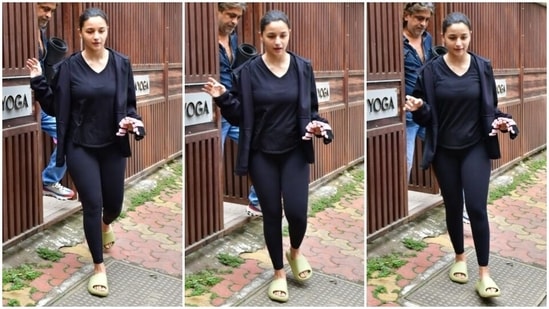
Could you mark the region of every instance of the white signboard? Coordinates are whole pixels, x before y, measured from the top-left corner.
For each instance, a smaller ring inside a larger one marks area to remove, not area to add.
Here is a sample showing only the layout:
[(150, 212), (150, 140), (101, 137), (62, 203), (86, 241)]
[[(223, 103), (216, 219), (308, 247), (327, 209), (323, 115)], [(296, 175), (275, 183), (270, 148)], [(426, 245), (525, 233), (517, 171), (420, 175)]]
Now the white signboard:
[(134, 81), (136, 92), (136, 96), (140, 96), (149, 94), (150, 92), (150, 84), (149, 75), (135, 75), (134, 77)]
[(318, 102), (326, 102), (330, 101), (330, 87), (329, 82), (318, 82), (317, 84), (316, 82), (317, 94)]
[(371, 90), (367, 90), (367, 113), (366, 117), (367, 121), (387, 118), (394, 117), (398, 115), (398, 98), (397, 94), (398, 92), (396, 88), (389, 88), (387, 89)]
[(183, 112), (184, 114), (184, 126), (187, 126), (205, 123), (213, 121), (213, 113), (214, 113), (212, 97), (208, 93), (202, 92), (195, 93), (185, 93), (185, 107)]
[(495, 79), (497, 93), (497, 97), (500, 98), (505, 97), (507, 96), (506, 91), (506, 80), (504, 79)]
[(3, 120), (17, 118), (32, 115), (32, 102), (33, 104), (32, 92), (30, 86), (12, 86), (10, 87), (3, 87), (3, 104), (2, 108), (3, 112)]

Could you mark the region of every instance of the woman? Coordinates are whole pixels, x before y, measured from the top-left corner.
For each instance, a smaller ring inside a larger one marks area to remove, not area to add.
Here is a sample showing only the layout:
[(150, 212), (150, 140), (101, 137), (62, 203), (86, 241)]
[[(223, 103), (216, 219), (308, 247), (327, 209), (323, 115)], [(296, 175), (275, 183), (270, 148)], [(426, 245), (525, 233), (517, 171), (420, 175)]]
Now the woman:
[(487, 201), (491, 166), (490, 159), (498, 159), (500, 155), (497, 131), (510, 132), (510, 136), (513, 140), (518, 134), (518, 128), (510, 116), (499, 111), (493, 70), (489, 61), (468, 51), (472, 33), (469, 19), (463, 13), (451, 13), (442, 22), (442, 40), (448, 51), (444, 56), (437, 57), (428, 63), (419, 75), (413, 95), (406, 98), (405, 109), (412, 111), (414, 121), (427, 128), (426, 142), (422, 165), (423, 169), (432, 165), (441, 189), (446, 211), (446, 222), (449, 234), (456, 256), (449, 274), (452, 281), (465, 284), (468, 280), (464, 241), (462, 215), (464, 197), (470, 220), (479, 269), (479, 280), (476, 284), (476, 290), (481, 297), (495, 297), (501, 295), (501, 290), (490, 276), (488, 265), (489, 259), (490, 236), (487, 209)]
[(314, 75), (310, 62), (287, 50), (291, 31), (288, 17), (283, 12), (274, 10), (265, 14), (260, 21), (260, 38), (264, 46), (264, 53), (250, 59), (234, 71), (231, 91), (226, 91), (225, 87), (212, 78), (205, 85), (203, 90), (212, 95), (222, 114), (229, 122), (240, 127), (236, 173), (242, 175), (249, 173), (262, 206), (265, 242), (274, 268), (274, 278), (268, 289), (268, 296), (273, 300), (284, 302), (288, 300), (286, 274), (283, 268), (282, 206), (281, 199), (284, 199), (284, 212), (288, 221), (291, 247), (285, 254), (291, 267), (294, 278), (302, 283), (312, 277), (312, 269), (307, 260), (300, 252), (307, 225), (309, 166), (314, 160), (312, 136), (323, 137), (325, 144), (330, 143), (333, 137), (328, 121), (318, 116), (318, 105)]
[(111, 248), (116, 241), (110, 224), (120, 215), (123, 203), (126, 157), (131, 155), (128, 132), (135, 133), (136, 140), (143, 139), (145, 132), (141, 118), (136, 112), (136, 100), (132, 69), (128, 58), (111, 49), (105, 47), (108, 31), (108, 17), (102, 10), (95, 8), (87, 8), (79, 18), (79, 31), (84, 47), (82, 51), (76, 52), (61, 63), (50, 88), (47, 83), (37, 59), (27, 59), (27, 66), (31, 73), (31, 87), (35, 92), (35, 96), (46, 113), (57, 116), (58, 148), (56, 162), (59, 167), (66, 161), (68, 169), (77, 189), (83, 208), (83, 221), (85, 236), (94, 262), (94, 273), (88, 282), (88, 290), (92, 295), (107, 296), (109, 292), (102, 250)]

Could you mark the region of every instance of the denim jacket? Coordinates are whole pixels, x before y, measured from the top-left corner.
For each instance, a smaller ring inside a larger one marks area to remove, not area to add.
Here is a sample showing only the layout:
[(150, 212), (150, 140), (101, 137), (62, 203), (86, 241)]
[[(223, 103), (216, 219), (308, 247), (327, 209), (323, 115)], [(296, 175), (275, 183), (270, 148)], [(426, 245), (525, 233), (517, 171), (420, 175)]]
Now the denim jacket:
[(224, 85), (229, 90), (232, 86), (232, 77), (231, 75), (233, 70), (232, 66), (236, 57), (238, 44), (238, 41), (236, 32), (232, 32), (229, 37), (230, 47), (232, 51), (233, 59), (232, 63), (229, 59), (227, 52), (221, 43), (219, 44), (220, 66), (220, 83)]
[(419, 56), (419, 55), (409, 42), (409, 40), (403, 35), (404, 55), (405, 77), (405, 83), (406, 87), (405, 92), (406, 95), (411, 95), (414, 89), (415, 84), (417, 79), (419, 70), (427, 61), (433, 57), (432, 50), (432, 37), (426, 30), (422, 36), (422, 43), (425, 56), (425, 60), (423, 63)]

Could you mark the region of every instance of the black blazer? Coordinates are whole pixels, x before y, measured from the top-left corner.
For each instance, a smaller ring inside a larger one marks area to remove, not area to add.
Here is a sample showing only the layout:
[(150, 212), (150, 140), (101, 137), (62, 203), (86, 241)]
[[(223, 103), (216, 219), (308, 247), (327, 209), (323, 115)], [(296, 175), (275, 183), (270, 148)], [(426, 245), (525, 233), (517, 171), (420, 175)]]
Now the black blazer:
[[(40, 104), (42, 109), (48, 114), (56, 117), (57, 135), (57, 147), (56, 166), (63, 166), (65, 162), (67, 131), (70, 125), (71, 109), (70, 72), (71, 66), (76, 60), (76, 55), (81, 52), (75, 52), (70, 56), (59, 64), (58, 68), (50, 87), (44, 75), (34, 77), (30, 80), (32, 89), (34, 90), (35, 98)], [(116, 69), (116, 89), (117, 89), (114, 108), (115, 118), (118, 124), (123, 118), (127, 116), (141, 120), (141, 116), (137, 114), (135, 88), (132, 68), (128, 57), (117, 52), (111, 49), (108, 49), (113, 57)], [(121, 154), (125, 157), (131, 156), (131, 151), (129, 141), (129, 133), (124, 136), (116, 138)], [(142, 139), (144, 135), (135, 135), (136, 140)]]
[[(250, 71), (255, 70), (261, 61), (261, 56), (257, 55), (246, 62), (233, 71), (232, 88), (213, 100), (220, 107), (222, 115), (230, 124), (240, 126), (238, 146), (237, 159), (235, 170), (235, 174), (240, 175), (246, 175), (248, 171), (249, 157), (254, 129), (254, 106), (252, 98), (252, 90), (251, 86)], [(312, 66), (310, 61), (290, 52), (290, 54), (296, 61), (298, 72), (299, 106), (297, 113), (297, 121), (301, 136), (305, 135), (306, 128), (307, 124), (313, 120), (321, 121), (327, 123), (327, 120), (319, 116), (318, 111), (318, 100), (316, 90), (316, 85)], [(309, 163), (314, 163), (314, 152), (312, 140), (302, 140), (300, 145), (305, 154), (306, 158)], [(331, 135), (330, 138), (323, 138), (326, 145), (332, 141)]]
[[(437, 56), (426, 63), (420, 72), (412, 96), (420, 98), (424, 101), (422, 107), (412, 113), (414, 121), (420, 125), (426, 127), (426, 132), (423, 158), (421, 166), (423, 169), (427, 169), (433, 160), (437, 146), (438, 132), (437, 103), (435, 100), (435, 85), (433, 68), (435, 63), (444, 61), (442, 56)], [(501, 157), (498, 136), (488, 136), (492, 129), (492, 122), (499, 117), (503, 117), (512, 118), (512, 116), (502, 112), (497, 108), (498, 102), (497, 93), (493, 71), (490, 61), (470, 52), (472, 64), (478, 68), (482, 95), (481, 117), (483, 139), (488, 154), (491, 159), (497, 159)], [(510, 134), (511, 139), (517, 138), (518, 131), (514, 134)]]

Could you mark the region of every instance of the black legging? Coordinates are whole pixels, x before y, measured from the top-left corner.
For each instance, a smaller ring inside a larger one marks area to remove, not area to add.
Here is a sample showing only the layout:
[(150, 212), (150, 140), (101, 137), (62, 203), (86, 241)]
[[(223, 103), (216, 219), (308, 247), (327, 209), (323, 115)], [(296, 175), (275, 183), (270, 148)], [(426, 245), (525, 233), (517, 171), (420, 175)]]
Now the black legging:
[(110, 224), (120, 215), (123, 205), (126, 158), (122, 156), (115, 144), (101, 148), (90, 148), (78, 146), (68, 141), (66, 154), (67, 168), (79, 194), (83, 209), (83, 223), (85, 235), (94, 263), (98, 264), (103, 262), (103, 254), (101, 220), (106, 224)]
[(437, 148), (433, 164), (434, 171), (441, 189), (446, 211), (446, 222), (450, 238), (456, 254), (464, 254), (463, 213), (463, 198), (465, 195), (465, 204), (469, 216), (472, 233), (479, 266), (487, 266), (489, 260), (490, 234), (487, 210), (487, 201), (491, 168), (491, 164), (483, 142), (480, 142), (470, 147), (459, 150)]
[(304, 238), (307, 226), (309, 167), (302, 150), (298, 147), (288, 153), (280, 154), (268, 154), (253, 150), (250, 155), (249, 175), (257, 193), (263, 216), (263, 228), (266, 245), (275, 270), (283, 269), (282, 205), (282, 198), (284, 202), (284, 213), (289, 225), (290, 244), (294, 248), (299, 248)]

